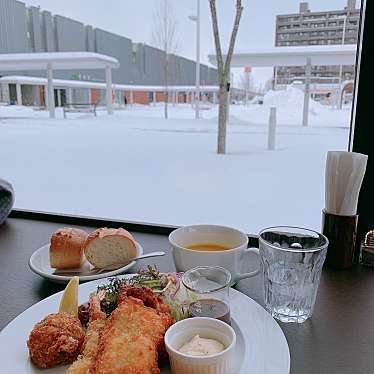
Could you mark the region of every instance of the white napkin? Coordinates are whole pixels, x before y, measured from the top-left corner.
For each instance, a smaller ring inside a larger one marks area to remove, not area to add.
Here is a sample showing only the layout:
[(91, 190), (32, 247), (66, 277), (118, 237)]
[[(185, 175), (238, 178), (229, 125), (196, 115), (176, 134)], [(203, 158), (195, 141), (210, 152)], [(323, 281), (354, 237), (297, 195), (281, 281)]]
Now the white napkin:
[(337, 151), (329, 151), (327, 155), (326, 165), (325, 186), (325, 209), (328, 213), (340, 215), (355, 215), (357, 212), (357, 206), (359, 194), (366, 169), (368, 156), (360, 153)]

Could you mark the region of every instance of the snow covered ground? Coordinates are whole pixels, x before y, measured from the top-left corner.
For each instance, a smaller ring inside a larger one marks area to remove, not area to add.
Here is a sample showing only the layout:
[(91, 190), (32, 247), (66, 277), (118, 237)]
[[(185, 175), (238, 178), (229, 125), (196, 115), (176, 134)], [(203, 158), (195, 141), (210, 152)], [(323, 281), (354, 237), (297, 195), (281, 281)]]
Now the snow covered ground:
[[(16, 191), (16, 207), (30, 209), (145, 222), (179, 225), (204, 222), (230, 225), (254, 233), (267, 226), (280, 224), (304, 226), (319, 229), (324, 198), (324, 164), (327, 151), (347, 149), (350, 109), (337, 111), (312, 102), (310, 113), (310, 128), (301, 128), (301, 108), (297, 92), (289, 92), (287, 101), (273, 93), (268, 94), (263, 105), (231, 106), (226, 155), (216, 155), (217, 108), (206, 106), (201, 121), (194, 120), (194, 112), (190, 105), (170, 106), (170, 120), (163, 120), (163, 106), (138, 106), (116, 111), (112, 117), (101, 110), (96, 118), (89, 114), (70, 114), (64, 121), (61, 110), (57, 110), (58, 119), (50, 120), (47, 113), (17, 106), (0, 107), (0, 176), (12, 182)], [(278, 107), (277, 151), (267, 151), (267, 124), (270, 105)]]

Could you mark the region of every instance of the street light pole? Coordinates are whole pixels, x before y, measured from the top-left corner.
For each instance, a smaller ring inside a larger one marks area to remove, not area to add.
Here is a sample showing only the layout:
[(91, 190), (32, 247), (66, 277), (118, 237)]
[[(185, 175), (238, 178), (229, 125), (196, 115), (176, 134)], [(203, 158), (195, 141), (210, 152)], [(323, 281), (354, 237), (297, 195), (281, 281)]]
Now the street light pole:
[[(339, 76), (339, 87), (338, 91), (339, 95), (338, 101), (337, 101), (339, 109), (342, 109), (342, 89), (343, 71), (343, 65), (340, 65)], [(347, 15), (345, 15), (344, 18), (343, 30), (342, 37), (342, 45), (346, 44), (345, 43), (346, 30), (347, 22)]]
[(195, 112), (195, 118), (198, 119), (200, 118), (200, 23), (201, 19), (200, 12), (200, 0), (197, 0), (197, 7), (196, 28), (196, 91)]
[(195, 88), (195, 96), (194, 100), (195, 108), (195, 118), (198, 119), (200, 118), (200, 25), (201, 21), (200, 10), (200, 0), (197, 0), (197, 9), (196, 16), (189, 16), (189, 19), (195, 22), (196, 22), (196, 72), (195, 77), (196, 75)]

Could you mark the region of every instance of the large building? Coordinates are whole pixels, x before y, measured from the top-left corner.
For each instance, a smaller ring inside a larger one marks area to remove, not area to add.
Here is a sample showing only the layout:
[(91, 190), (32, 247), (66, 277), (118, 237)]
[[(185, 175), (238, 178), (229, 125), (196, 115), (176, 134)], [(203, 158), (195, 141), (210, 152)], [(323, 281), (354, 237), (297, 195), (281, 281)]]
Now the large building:
[[(276, 25), (275, 46), (301, 46), (320, 45), (343, 44), (356, 44), (358, 39), (358, 34), (360, 22), (360, 11), (356, 6), (356, 0), (348, 0), (345, 9), (319, 12), (311, 11), (307, 2), (300, 3), (299, 12), (291, 14), (278, 15), (276, 19)], [(338, 83), (340, 79), (345, 80), (350, 80), (354, 78), (354, 66), (343, 66), (342, 69), (338, 66), (313, 66), (312, 71), (313, 83)], [(279, 85), (290, 84), (296, 80), (302, 80), (305, 75), (305, 67), (278, 67), (275, 71), (275, 85)]]
[[(113, 83), (141, 85), (162, 85), (164, 81), (164, 67), (165, 55), (163, 51), (143, 43), (134, 43), (131, 39), (58, 15), (53, 15), (48, 11), (43, 11), (33, 6), (27, 7), (24, 3), (14, 0), (0, 0), (0, 53), (64, 52), (73, 51), (84, 51), (95, 52), (115, 57), (120, 61), (120, 69), (113, 69)], [(168, 79), (170, 85), (195, 85), (195, 62), (177, 55), (171, 55), (169, 59), (171, 73)], [(56, 79), (82, 80), (104, 82), (104, 72), (97, 70), (73, 71), (56, 71), (54, 75)], [(217, 70), (202, 64), (201, 69), (201, 85), (207, 85), (217, 84)], [(14, 74), (20, 75), (45, 77), (45, 72), (14, 72)], [(0, 72), (0, 77), (4, 75), (12, 75), (12, 72)], [(11, 89), (11, 96), (15, 96), (15, 89)]]

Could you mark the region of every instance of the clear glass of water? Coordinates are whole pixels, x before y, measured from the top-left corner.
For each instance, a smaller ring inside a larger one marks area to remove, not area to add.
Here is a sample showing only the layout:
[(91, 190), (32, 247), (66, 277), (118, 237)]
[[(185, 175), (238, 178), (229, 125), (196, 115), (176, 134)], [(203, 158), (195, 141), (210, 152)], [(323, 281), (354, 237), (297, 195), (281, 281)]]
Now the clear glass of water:
[(311, 230), (293, 227), (281, 227), (268, 228), (259, 233), (259, 247), (264, 279), (264, 289), (265, 307), (273, 317), (283, 322), (294, 322), (301, 323), (312, 316), (322, 269), (326, 256), (328, 244), (328, 240), (324, 235)]

